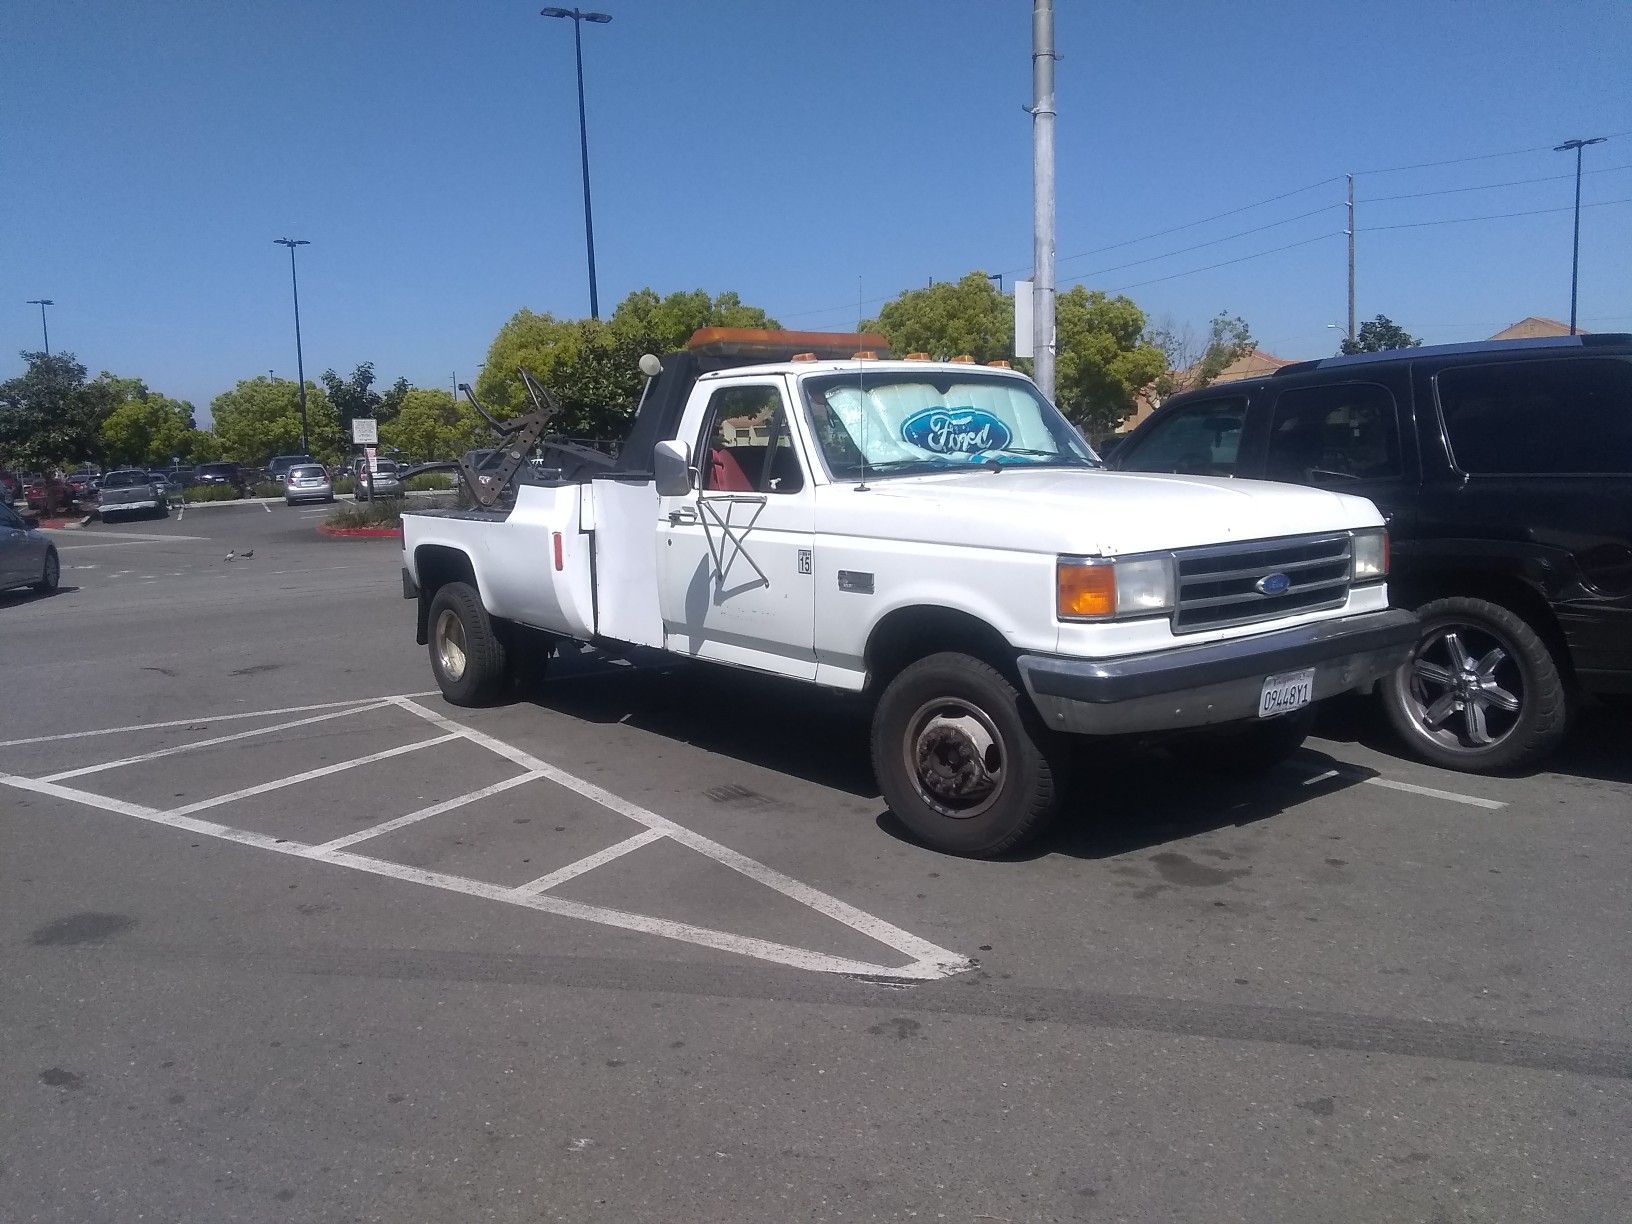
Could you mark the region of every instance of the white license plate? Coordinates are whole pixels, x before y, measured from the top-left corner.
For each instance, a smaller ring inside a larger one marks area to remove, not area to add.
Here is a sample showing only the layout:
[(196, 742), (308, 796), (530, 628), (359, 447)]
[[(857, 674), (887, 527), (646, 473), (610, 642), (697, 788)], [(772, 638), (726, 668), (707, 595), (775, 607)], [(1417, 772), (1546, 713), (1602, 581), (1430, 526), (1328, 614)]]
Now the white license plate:
[(1297, 672), (1270, 676), (1265, 679), (1261, 692), (1257, 717), (1266, 718), (1287, 714), (1310, 704), (1313, 700), (1314, 668)]

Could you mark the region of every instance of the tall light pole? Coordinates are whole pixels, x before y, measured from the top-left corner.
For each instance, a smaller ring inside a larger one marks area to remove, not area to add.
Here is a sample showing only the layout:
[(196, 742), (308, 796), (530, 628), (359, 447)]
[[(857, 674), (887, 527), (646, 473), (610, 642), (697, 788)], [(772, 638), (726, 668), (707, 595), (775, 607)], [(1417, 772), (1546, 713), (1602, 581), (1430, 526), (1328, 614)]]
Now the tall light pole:
[(54, 301), (50, 299), (34, 299), (27, 302), (40, 307), (45, 356), (50, 357), (49, 340), (46, 316), (46, 307), (54, 305)]
[(290, 254), (294, 312), (295, 334), (297, 346), (297, 370), (300, 413), (302, 454), (310, 454), (308, 430), (307, 401), (303, 369), (303, 357), (301, 340), (295, 253), (298, 246), (309, 245), (309, 241), (286, 238), (274, 239), (275, 244), (287, 246)]
[(1570, 335), (1577, 335), (1577, 298), (1578, 280), (1582, 161), (1582, 151), (1585, 147), (1603, 142), (1608, 138), (1599, 137), (1586, 139), (1574, 139), (1555, 147), (1554, 151), (1575, 151), (1577, 155), (1575, 182), (1571, 301), (1570, 316)]
[(1034, 379), (1046, 398), (1052, 401), (1055, 395), (1056, 369), (1055, 308), (1056, 304), (1055, 177), (1055, 152), (1054, 129), (1056, 115), (1054, 93), (1055, 61), (1053, 0), (1033, 0), (1033, 101), (1030, 111), (1033, 118), (1034, 224), (1034, 324), (1035, 348)]
[(608, 24), (612, 19), (609, 14), (546, 6), (539, 15), (555, 18), (571, 18), (574, 26), (582, 173), (591, 318), (598, 319), (598, 294), (594, 250), (590, 182), (588, 166), (587, 135), (581, 41), (581, 24), (585, 21), (598, 24)]

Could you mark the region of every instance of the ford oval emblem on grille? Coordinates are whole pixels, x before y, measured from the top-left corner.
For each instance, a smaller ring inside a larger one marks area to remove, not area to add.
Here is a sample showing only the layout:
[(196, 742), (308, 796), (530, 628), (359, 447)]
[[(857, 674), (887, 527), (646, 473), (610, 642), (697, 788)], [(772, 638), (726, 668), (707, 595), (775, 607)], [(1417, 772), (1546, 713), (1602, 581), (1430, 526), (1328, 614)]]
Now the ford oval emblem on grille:
[(1287, 574), (1280, 572), (1273, 572), (1258, 580), (1255, 585), (1256, 589), (1265, 596), (1276, 596), (1286, 593), (1291, 584), (1291, 579)]

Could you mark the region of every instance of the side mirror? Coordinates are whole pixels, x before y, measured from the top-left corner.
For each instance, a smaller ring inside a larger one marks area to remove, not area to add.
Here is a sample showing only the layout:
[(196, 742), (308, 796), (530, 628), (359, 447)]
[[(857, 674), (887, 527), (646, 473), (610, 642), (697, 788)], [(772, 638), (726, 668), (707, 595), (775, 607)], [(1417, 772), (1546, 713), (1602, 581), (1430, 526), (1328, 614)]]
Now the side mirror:
[(660, 497), (682, 496), (692, 491), (693, 479), (690, 463), (690, 452), (688, 444), (674, 440), (663, 440), (655, 444), (653, 457), (656, 491)]

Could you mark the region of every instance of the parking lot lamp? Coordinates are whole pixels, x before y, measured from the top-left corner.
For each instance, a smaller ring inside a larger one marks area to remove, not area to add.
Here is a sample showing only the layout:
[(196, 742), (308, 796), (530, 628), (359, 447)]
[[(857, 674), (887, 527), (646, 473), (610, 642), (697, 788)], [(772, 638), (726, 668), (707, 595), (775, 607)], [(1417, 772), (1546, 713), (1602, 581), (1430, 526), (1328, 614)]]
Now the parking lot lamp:
[(281, 238), (274, 240), (275, 244), (287, 246), (290, 254), (294, 312), (295, 335), (297, 346), (297, 371), (301, 429), (301, 451), (303, 455), (310, 453), (308, 430), (307, 401), (304, 379), (298, 298), (298, 282), (295, 255), (296, 247), (309, 244), (308, 240)]
[(1577, 335), (1577, 295), (1578, 281), (1582, 159), (1582, 151), (1585, 147), (1605, 142), (1606, 137), (1573, 139), (1555, 147), (1554, 151), (1575, 151), (1577, 155), (1574, 202), (1574, 222), (1570, 319), (1570, 335)]
[(42, 323), (42, 334), (45, 356), (50, 357), (49, 340), (46, 316), (46, 307), (54, 305), (54, 301), (50, 299), (30, 299), (27, 304), (39, 305)]
[(546, 6), (539, 15), (555, 18), (571, 18), (574, 26), (581, 155), (591, 318), (599, 319), (593, 235), (590, 183), (588, 167), (587, 138), (581, 42), (581, 24), (585, 21), (598, 24), (608, 24), (612, 19), (610, 14)]

